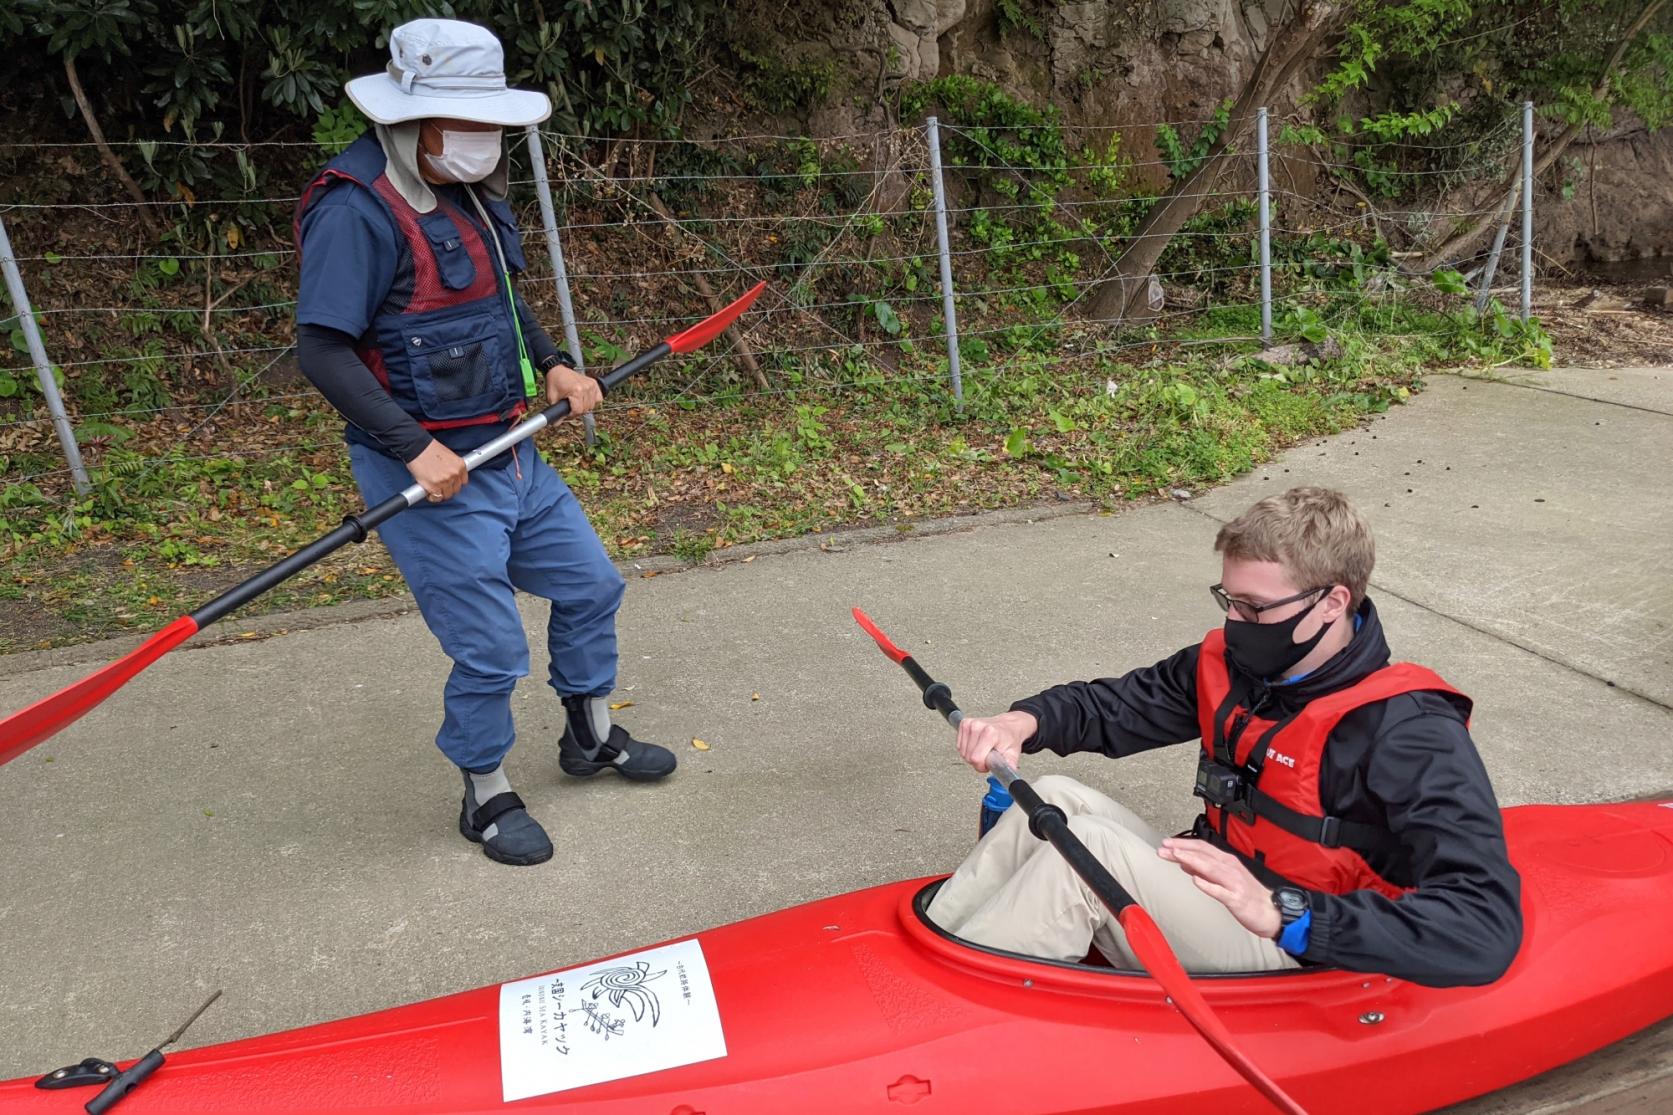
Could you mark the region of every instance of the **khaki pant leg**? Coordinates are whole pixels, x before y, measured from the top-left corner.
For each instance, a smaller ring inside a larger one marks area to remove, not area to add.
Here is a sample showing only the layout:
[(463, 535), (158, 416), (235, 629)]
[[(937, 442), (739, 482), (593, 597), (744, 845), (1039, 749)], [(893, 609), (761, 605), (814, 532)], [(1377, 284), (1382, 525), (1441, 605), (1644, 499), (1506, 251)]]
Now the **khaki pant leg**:
[[(1160, 858), (1147, 838), (1103, 817), (1081, 815), (1070, 818), (1070, 828), (1155, 920), (1187, 970), (1201, 973), (1272, 970), (1297, 967), (1297, 962), (1274, 943), (1245, 930), (1222, 904), (1201, 892), (1181, 868)], [(969, 941), (1022, 954), (1060, 960), (1080, 960), (1094, 943), (1119, 968), (1142, 968), (1114, 917), (1053, 848), (1041, 844), (1006, 882), (952, 932)]]
[(1068, 816), (1095, 816), (1109, 820), (1139, 836), (1153, 847), (1159, 848), (1164, 838), (1163, 834), (1134, 812), (1102, 792), (1087, 786), (1070, 777), (1061, 775), (1048, 775), (1032, 783), (1042, 799), (1063, 809)]
[[(1029, 830), (1026, 816), (1018, 806), (1006, 810), (987, 835), (982, 838), (948, 881), (944, 882), (925, 912), (931, 921), (952, 932), (998, 892), (1033, 855), (1046, 846)], [(1048, 775), (1030, 783), (1042, 799), (1063, 809), (1068, 816), (1100, 816), (1142, 836), (1153, 847), (1159, 847), (1163, 836), (1129, 810), (1098, 791), (1063, 775)]]

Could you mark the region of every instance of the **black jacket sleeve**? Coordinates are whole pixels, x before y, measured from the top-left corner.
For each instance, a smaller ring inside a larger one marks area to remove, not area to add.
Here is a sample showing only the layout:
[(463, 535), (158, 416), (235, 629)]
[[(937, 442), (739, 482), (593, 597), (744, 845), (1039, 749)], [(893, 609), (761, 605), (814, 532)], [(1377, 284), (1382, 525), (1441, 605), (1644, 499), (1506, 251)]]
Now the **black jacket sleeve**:
[(397, 404), (354, 351), (355, 338), (339, 330), (315, 324), (303, 324), (298, 327), (298, 363), (303, 374), (347, 420), (371, 436), (390, 453), (406, 463), (427, 449), (433, 437)]
[(1390, 700), (1367, 760), (1365, 791), (1385, 809), (1389, 827), (1410, 855), (1413, 892), (1395, 900), (1368, 889), (1337, 896), (1314, 891), (1306, 961), (1380, 973), (1435, 987), (1481, 985), (1498, 979), (1512, 963), (1523, 939), (1519, 876), (1508, 860), (1501, 815), (1484, 767), (1461, 716), (1432, 694), (1408, 694)]
[(1200, 738), (1196, 697), (1196, 672), (1199, 649), (1195, 644), (1150, 667), (1134, 670), (1120, 677), (1060, 685), (1013, 704), (1011, 709), (1031, 712), (1040, 722), (1035, 736), (1023, 744), (1025, 754), (1048, 750), (1063, 756), (1089, 750), (1117, 757)]

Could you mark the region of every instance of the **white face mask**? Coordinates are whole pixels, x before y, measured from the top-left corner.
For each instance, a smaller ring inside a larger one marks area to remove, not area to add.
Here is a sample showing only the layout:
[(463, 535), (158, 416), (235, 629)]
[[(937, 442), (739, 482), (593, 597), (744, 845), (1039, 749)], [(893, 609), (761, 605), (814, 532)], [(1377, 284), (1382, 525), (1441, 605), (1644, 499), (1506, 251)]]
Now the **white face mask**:
[(468, 183), (481, 181), (496, 168), (501, 158), (502, 129), (496, 128), (488, 131), (442, 131), (442, 152), (438, 156), (423, 152), (428, 167), (439, 177), (455, 182)]

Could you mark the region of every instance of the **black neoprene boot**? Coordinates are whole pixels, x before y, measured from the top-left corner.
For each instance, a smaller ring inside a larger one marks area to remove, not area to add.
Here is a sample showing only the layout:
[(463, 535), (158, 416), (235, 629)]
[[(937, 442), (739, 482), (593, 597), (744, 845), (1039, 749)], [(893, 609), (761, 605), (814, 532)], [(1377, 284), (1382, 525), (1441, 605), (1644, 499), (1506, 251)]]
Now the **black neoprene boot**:
[(566, 729), (560, 742), (559, 766), (567, 775), (585, 777), (610, 769), (633, 781), (656, 781), (673, 772), (677, 765), (675, 754), (663, 747), (633, 739), (625, 729), (611, 723), (607, 697), (566, 696), (562, 699), (566, 710)]
[(461, 834), (473, 842), (481, 845), (485, 855), (498, 862), (518, 866), (536, 865), (552, 858), (553, 847), (545, 831), (527, 812), (523, 802), (511, 789), (502, 768), (498, 767), (487, 773), (462, 771), (465, 789), (459, 824)]

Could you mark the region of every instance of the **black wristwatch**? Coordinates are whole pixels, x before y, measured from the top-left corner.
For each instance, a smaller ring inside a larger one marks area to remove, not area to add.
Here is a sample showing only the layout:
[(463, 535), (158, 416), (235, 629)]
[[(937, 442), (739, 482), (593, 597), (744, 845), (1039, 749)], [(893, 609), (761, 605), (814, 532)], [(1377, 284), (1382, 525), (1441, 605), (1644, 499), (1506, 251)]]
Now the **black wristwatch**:
[(1278, 888), (1272, 892), (1272, 903), (1280, 913), (1281, 921), (1280, 928), (1274, 939), (1281, 937), (1284, 930), (1297, 920), (1310, 909), (1310, 902), (1306, 892), (1298, 888), (1286, 886)]

